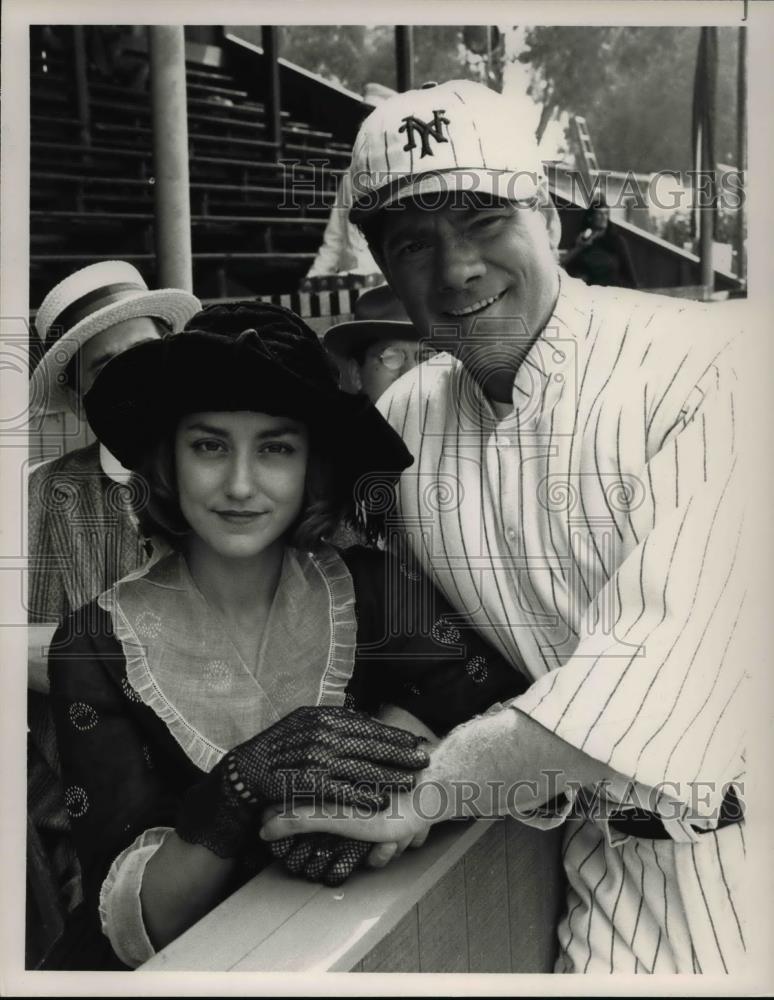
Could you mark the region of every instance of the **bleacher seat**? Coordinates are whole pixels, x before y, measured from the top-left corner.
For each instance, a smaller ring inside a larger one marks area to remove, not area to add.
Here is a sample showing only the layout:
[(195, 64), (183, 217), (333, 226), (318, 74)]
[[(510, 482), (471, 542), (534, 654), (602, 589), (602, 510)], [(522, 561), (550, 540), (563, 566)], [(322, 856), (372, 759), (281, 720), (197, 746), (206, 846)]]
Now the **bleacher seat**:
[[(316, 252), (334, 198), (338, 176), (348, 163), (352, 135), (334, 133), (335, 125), (312, 123), (284, 108), (281, 113), (281, 139), (275, 143), (268, 136), (266, 107), (260, 95), (239, 82), (209, 46), (189, 45), (187, 51), (190, 192), (195, 291), (199, 294), (286, 294), (295, 289)], [(54, 282), (75, 268), (96, 260), (118, 257), (135, 262), (150, 284), (154, 284), (154, 172), (152, 150), (152, 113), (147, 75), (131, 87), (88, 65), (88, 123), (79, 117), (72, 30), (63, 27), (57, 32), (60, 44), (54, 52), (35, 28), (31, 33), (31, 212), (30, 301), (34, 307)], [(286, 188), (289, 167), (282, 163), (291, 162), (295, 182), (291, 198)], [(140, 67), (147, 54), (132, 50), (132, 56)]]

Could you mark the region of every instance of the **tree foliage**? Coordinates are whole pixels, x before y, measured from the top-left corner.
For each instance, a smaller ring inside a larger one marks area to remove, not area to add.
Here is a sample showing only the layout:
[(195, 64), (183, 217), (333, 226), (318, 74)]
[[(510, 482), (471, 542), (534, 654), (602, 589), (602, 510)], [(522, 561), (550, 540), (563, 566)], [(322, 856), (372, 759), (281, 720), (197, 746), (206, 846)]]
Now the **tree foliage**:
[[(529, 92), (543, 107), (546, 121), (554, 111), (585, 116), (601, 169), (649, 172), (668, 169), (685, 171), (692, 169), (691, 116), (694, 74), (700, 29), (695, 27), (535, 27), (526, 31), (526, 48), (518, 57), (532, 71)], [(718, 28), (718, 50), (716, 156), (721, 163), (736, 163), (736, 92), (737, 30)]]
[[(367, 82), (375, 82), (396, 89), (395, 26), (333, 25), (283, 26), (281, 34), (280, 53), (286, 59), (362, 95)], [(477, 49), (481, 48), (481, 32), (471, 32), (460, 26), (427, 25), (413, 27), (415, 81), (417, 85), (430, 80), (441, 81), (458, 78), (486, 81), (486, 57), (466, 45), (466, 40)], [(492, 60), (490, 84), (501, 90), (502, 72), (502, 54), (499, 46)], [(241, 27), (232, 29), (243, 37), (260, 44), (260, 28)]]

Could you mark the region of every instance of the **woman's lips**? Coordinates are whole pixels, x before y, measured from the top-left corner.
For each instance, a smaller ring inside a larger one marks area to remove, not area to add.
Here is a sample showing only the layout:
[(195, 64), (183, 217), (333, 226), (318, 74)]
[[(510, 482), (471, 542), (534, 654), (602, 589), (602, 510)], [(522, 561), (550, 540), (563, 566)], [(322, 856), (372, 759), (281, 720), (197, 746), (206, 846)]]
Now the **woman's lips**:
[(262, 511), (244, 511), (222, 510), (218, 510), (214, 512), (222, 519), (228, 523), (238, 525), (250, 524), (266, 514), (268, 512)]

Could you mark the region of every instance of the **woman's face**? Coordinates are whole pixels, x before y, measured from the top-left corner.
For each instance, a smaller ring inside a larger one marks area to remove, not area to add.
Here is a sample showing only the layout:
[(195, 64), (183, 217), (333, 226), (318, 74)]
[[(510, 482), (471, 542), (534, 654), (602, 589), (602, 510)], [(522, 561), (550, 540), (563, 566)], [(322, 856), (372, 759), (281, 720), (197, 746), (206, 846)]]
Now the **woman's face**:
[(284, 536), (303, 508), (308, 454), (308, 437), (306, 427), (296, 420), (248, 411), (233, 412), (198, 412), (185, 417), (179, 424), (175, 439), (175, 462), (180, 509), (191, 528), (202, 542), (221, 557), (241, 559), (257, 556)]

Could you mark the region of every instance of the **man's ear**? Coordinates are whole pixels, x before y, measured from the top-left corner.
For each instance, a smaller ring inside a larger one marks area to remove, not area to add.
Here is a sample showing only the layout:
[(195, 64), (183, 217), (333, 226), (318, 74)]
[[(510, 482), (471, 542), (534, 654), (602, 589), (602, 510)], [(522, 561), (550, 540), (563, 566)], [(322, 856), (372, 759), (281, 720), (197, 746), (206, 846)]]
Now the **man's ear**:
[(538, 207), (544, 218), (547, 227), (551, 248), (555, 253), (558, 249), (561, 237), (561, 222), (555, 206), (547, 192), (545, 198)]

